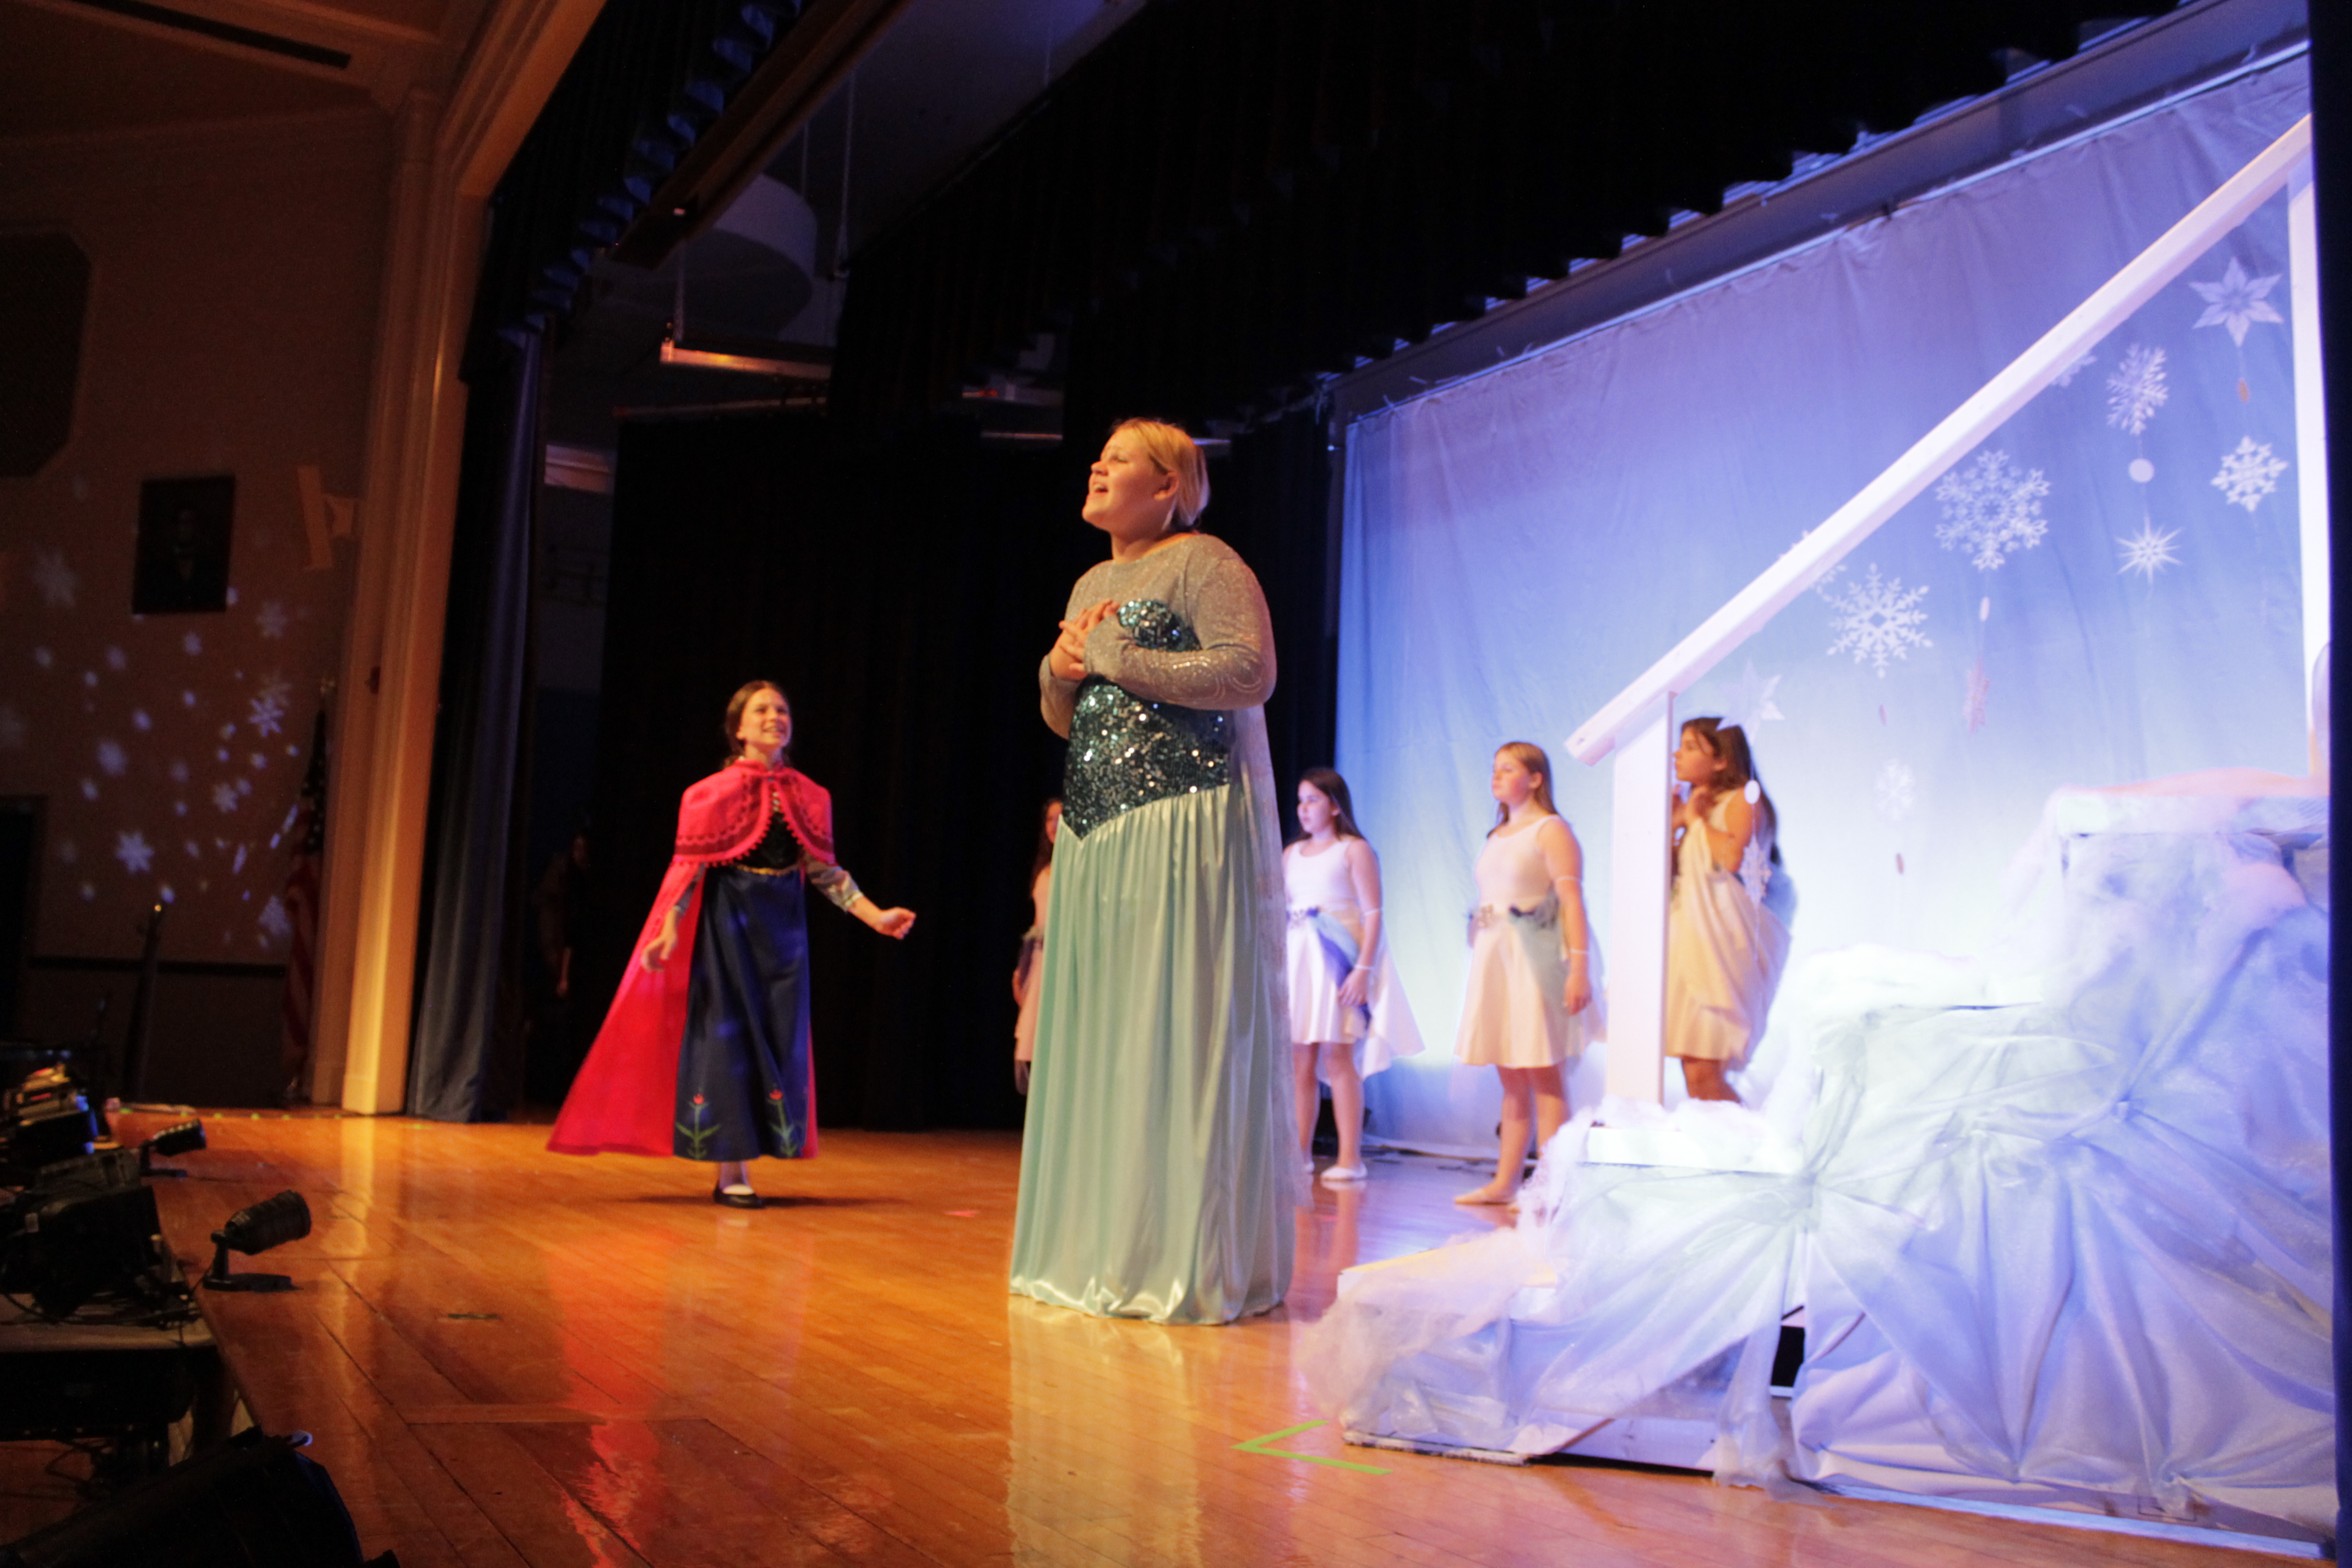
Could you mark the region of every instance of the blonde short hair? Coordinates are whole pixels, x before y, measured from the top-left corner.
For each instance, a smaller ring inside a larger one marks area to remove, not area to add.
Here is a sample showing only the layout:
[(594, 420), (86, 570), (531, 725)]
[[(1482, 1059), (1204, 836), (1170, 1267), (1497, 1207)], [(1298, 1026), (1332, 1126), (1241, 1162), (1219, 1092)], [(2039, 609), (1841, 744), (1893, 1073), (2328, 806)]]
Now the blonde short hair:
[(1203, 456), (1192, 437), (1179, 426), (1154, 419), (1129, 418), (1115, 426), (1111, 436), (1130, 435), (1160, 471), (1176, 477), (1175, 525), (1181, 529), (1192, 529), (1210, 500), (1210, 485)]

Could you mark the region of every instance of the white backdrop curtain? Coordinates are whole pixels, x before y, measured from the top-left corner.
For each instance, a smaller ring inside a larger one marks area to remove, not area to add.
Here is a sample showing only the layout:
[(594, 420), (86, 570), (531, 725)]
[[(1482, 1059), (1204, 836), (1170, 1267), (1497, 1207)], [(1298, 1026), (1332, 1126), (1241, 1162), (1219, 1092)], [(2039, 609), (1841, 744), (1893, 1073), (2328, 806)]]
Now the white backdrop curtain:
[[(1370, 1080), (1374, 1135), (1423, 1148), (1492, 1151), (1495, 1075), (1451, 1066), (1475, 856), (1494, 812), (1486, 789), (1491, 751), (1504, 740), (1535, 739), (1555, 756), (1557, 801), (1585, 843), (1588, 900), (1602, 930), (1610, 890), (1608, 776), (1564, 756), (1566, 734), (2309, 108), (2299, 58), (2140, 115), (1496, 371), (1357, 421), (1348, 437), (1337, 760), (1383, 865), (1393, 951), (1433, 1051)], [(1747, 721), (1800, 894), (1792, 962), (1863, 941), (1959, 952), (1982, 947), (2000, 910), (2001, 873), (2053, 789), (2229, 764), (2303, 773), (2306, 742), (2284, 196), (2273, 200), (1885, 528), (1681, 702), (1682, 713), (1725, 712)], [(1598, 1048), (1572, 1081), (1581, 1104), (1599, 1093)]]

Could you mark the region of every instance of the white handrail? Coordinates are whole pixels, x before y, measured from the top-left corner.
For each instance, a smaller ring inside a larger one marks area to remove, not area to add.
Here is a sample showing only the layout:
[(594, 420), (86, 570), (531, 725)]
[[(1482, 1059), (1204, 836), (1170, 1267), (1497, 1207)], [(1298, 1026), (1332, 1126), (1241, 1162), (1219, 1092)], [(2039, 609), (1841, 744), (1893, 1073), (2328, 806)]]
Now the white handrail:
[(1689, 689), (1736, 647), (1941, 476), (2044, 387), (2283, 186), (2311, 146), (2311, 120), (2305, 116), (2069, 314), (1846, 503), (1580, 727), (1568, 741), (1570, 752), (1587, 764), (1598, 763), (1649, 716), (1655, 704)]

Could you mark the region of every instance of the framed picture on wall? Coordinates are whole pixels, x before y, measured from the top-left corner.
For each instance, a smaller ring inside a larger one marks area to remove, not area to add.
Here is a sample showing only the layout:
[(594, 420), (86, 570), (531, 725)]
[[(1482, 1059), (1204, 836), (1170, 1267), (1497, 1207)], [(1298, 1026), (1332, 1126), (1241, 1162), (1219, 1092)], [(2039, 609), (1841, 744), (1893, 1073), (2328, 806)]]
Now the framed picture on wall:
[(146, 480), (142, 488), (134, 572), (132, 613), (141, 615), (224, 612), (226, 607), (235, 494), (233, 475)]

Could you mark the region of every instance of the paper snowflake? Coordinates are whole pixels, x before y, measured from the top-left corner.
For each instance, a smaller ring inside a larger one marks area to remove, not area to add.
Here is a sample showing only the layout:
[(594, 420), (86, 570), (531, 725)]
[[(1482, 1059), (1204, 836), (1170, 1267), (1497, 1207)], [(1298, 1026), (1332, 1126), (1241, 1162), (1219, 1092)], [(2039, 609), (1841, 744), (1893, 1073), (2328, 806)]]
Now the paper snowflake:
[(1773, 698), (1781, 676), (1761, 677), (1751, 659), (1746, 660), (1739, 681), (1720, 683), (1717, 692), (1724, 723), (1739, 727), (1752, 734), (1755, 725), (1765, 721), (1780, 721), (1785, 717)]
[(265, 601), (257, 613), (256, 619), (260, 635), (266, 638), (275, 639), (284, 637), (289, 618), (282, 604), (276, 601)]
[(249, 700), (247, 721), (257, 734), (265, 737), (278, 733), (283, 726), (290, 688), (285, 680), (274, 675), (264, 679), (257, 694)]
[(127, 754), (121, 744), (111, 740), (101, 740), (96, 749), (96, 757), (101, 771), (110, 776), (121, 777), (127, 767)]
[(114, 855), (131, 875), (144, 875), (149, 871), (154, 851), (137, 829), (118, 831)]
[(52, 608), (73, 608), (79, 581), (60, 550), (43, 549), (36, 552), (31, 575), (45, 605)]
[(1890, 759), (1879, 771), (1874, 784), (1875, 809), (1880, 818), (1890, 826), (1897, 825), (1912, 812), (1916, 804), (1916, 775), (1911, 768), (1901, 761)]
[(2211, 283), (2190, 281), (2189, 286), (2206, 300), (2206, 309), (2193, 325), (2198, 328), (2219, 325), (2227, 329), (2235, 343), (2242, 346), (2252, 323), (2261, 321), (2284, 324), (2284, 319), (2266, 298), (2282, 275), (2249, 276), (2236, 258), (2231, 258), (2221, 279)]
[(224, 782), (215, 785), (211, 793), (212, 803), (221, 811), (226, 813), (236, 810), (243, 797), (234, 783)]
[(1927, 617), (1917, 603), (1928, 591), (1927, 584), (1906, 591), (1899, 577), (1883, 580), (1875, 564), (1871, 564), (1863, 582), (1847, 584), (1840, 593), (1822, 595), (1831, 606), (1836, 638), (1827, 651), (1832, 656), (1851, 650), (1857, 663), (1871, 660), (1883, 679), (1890, 658), (1903, 659), (1913, 647), (1931, 647), (1932, 642), (1920, 629)]
[(2290, 467), (2285, 460), (2276, 458), (2269, 443), (2256, 443), (2250, 436), (2242, 437), (2237, 447), (2223, 457), (2221, 468), (2210, 482), (2223, 492), (2226, 502), (2243, 507), (2251, 515), (2263, 497), (2276, 490), (2278, 479)]
[(290, 936), (292, 926), (280, 897), (272, 896), (264, 905), (257, 918), (257, 922), (261, 929), (265, 942), (272, 943), (283, 942)]
[(202, 637), (197, 632), (191, 631), (184, 635), (182, 645), (184, 652), (191, 656), (201, 655), (203, 648)]
[(2056, 375), (2053, 384), (2062, 387), (2068, 386), (2075, 377), (2096, 363), (2096, 356), (2086, 352)]
[(1981, 451), (1970, 466), (1948, 473), (1934, 492), (1946, 520), (1936, 528), (1937, 541), (1946, 549), (1963, 549), (1978, 570), (1998, 570), (2011, 552), (2032, 548), (2045, 537), (2048, 524), (2042, 514), (2042, 500), (2052, 489), (2041, 469), (2019, 469), (2005, 451)]
[(2166, 565), (2179, 563), (2179, 558), (2170, 548), (2172, 542), (2179, 537), (2179, 531), (2158, 532), (2148, 521), (2138, 534), (2128, 539), (2118, 537), (2117, 542), (2123, 548), (2119, 575), (2139, 571), (2152, 584), (2153, 577)]
[(1771, 871), (1769, 858), (1759, 838), (1752, 837), (1744, 850), (1738, 874), (1741, 881), (1752, 901), (1761, 905), (1769, 886)]
[(1988, 701), (1990, 684), (1980, 658), (1972, 666), (1966, 677), (1966, 687), (1961, 713), (1966, 727), (1972, 734), (1984, 726), (1988, 718)]
[(0, 750), (21, 750), (26, 743), (28, 731), (23, 717), (12, 705), (0, 704)]
[(2157, 410), (2169, 399), (2164, 350), (2136, 344), (2126, 352), (2117, 370), (2107, 378), (2109, 408), (2108, 424), (2136, 437), (2144, 431)]

